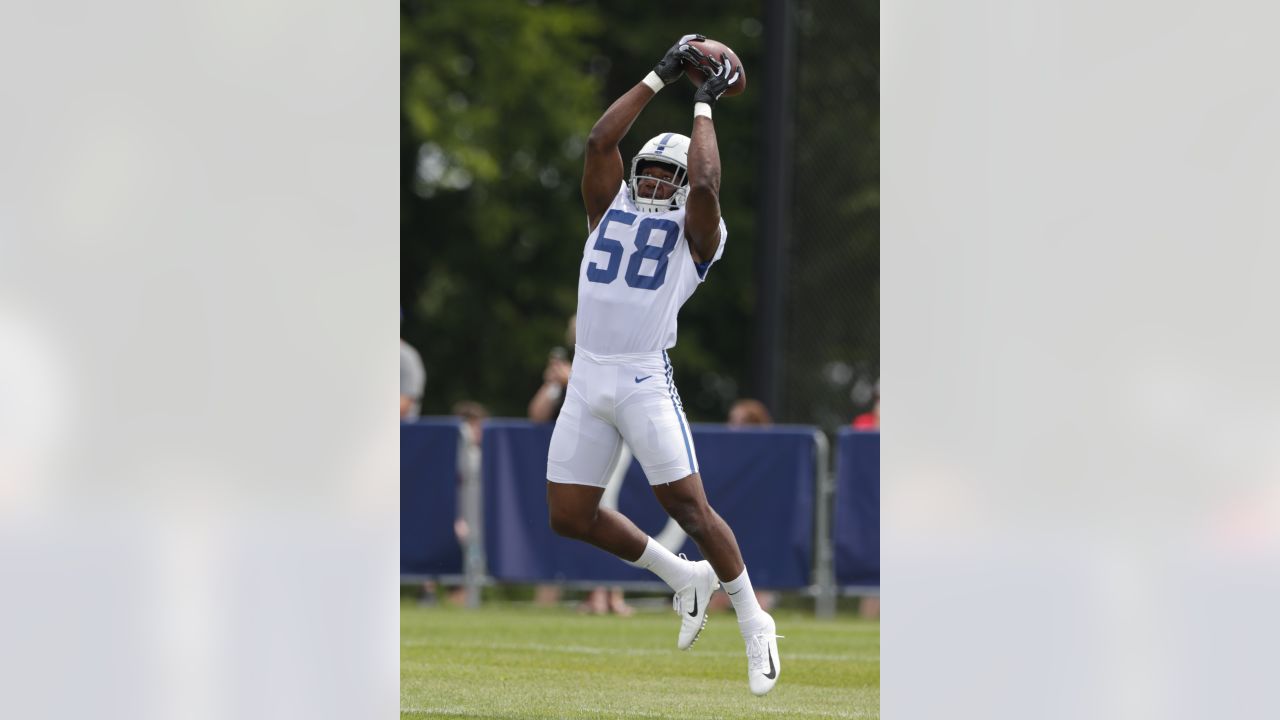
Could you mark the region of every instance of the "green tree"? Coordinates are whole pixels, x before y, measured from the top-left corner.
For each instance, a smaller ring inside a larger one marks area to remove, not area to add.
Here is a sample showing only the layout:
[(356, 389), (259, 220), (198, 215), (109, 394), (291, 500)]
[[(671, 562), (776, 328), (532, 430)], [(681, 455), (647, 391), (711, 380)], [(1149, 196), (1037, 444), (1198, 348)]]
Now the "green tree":
[(879, 168), (878, 5), (864, 0), (796, 0), (795, 34), (794, 139), (791, 149), (794, 176), (791, 209), (791, 245), (784, 351), (785, 401), (779, 411), (784, 418), (821, 425), (829, 430), (848, 423), (854, 414), (869, 409), (871, 388), (879, 375)]
[(501, 414), (521, 414), (551, 343), (561, 344), (564, 324), (576, 303), (572, 286), (547, 280), (574, 275), (583, 229), (577, 200), (582, 141), (597, 112), (600, 78), (587, 70), (592, 53), (590, 39), (601, 28), (596, 14), (586, 7), (541, 7), (499, 0), (402, 4), (402, 114), (401, 293), (407, 316), (402, 334), (420, 349), (429, 371), (426, 413), (448, 413), (450, 403), (463, 398), (477, 399)]

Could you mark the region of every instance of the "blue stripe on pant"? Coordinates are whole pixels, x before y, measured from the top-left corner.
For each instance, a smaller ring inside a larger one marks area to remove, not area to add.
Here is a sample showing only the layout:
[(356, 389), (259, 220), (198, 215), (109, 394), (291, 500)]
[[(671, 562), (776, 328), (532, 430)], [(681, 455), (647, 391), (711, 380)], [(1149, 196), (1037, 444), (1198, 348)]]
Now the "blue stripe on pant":
[(673, 371), (667, 355), (664, 349), (663, 356), (668, 390), (672, 400), (673, 409), (676, 413), (678, 422), (680, 426), (689, 462), (690, 473), (698, 473), (698, 468), (694, 458), (687, 428), (678, 395), (673, 382)]

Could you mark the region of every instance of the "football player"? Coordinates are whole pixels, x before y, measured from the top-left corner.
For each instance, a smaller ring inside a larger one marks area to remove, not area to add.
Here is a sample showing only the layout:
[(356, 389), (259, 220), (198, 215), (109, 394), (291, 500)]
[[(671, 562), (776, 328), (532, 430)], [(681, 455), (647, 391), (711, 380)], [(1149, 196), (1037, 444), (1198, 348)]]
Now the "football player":
[[(708, 276), (711, 265), (723, 255), (727, 233), (718, 202), (721, 168), (711, 108), (739, 74), (727, 54), (711, 60), (688, 42), (703, 36), (687, 35), (670, 48), (652, 72), (612, 104), (593, 127), (588, 138), (582, 189), (589, 229), (579, 270), (576, 351), (563, 409), (557, 419), (549, 449), (547, 494), (551, 527), (560, 535), (588, 542), (658, 576), (676, 592), (672, 603), (681, 620), (677, 647), (689, 649), (705, 625), (708, 600), (722, 583), (734, 606), (747, 651), (749, 687), (757, 696), (771, 691), (780, 672), (774, 620), (759, 606), (733, 532), (706, 500), (691, 436), (666, 351), (676, 345), (678, 310)], [(599, 506), (610, 472), (625, 444), (639, 461), (661, 505), (695, 542), (706, 559), (695, 563), (672, 553), (618, 512)], [(627, 183), (619, 143), (641, 111), (657, 93), (680, 77), (686, 65), (706, 67), (707, 78), (695, 93), (691, 138), (669, 131), (647, 141), (631, 163)]]

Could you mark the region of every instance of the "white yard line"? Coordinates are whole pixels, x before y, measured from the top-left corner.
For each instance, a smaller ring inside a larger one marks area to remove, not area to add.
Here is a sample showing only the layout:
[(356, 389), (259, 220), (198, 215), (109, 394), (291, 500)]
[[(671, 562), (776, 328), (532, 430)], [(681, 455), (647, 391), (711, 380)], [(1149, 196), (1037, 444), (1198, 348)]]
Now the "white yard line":
[[(456, 647), (498, 650), (527, 651), (572, 654), (600, 655), (663, 656), (671, 655), (680, 651), (673, 648), (669, 650), (648, 648), (606, 648), (576, 645), (558, 645), (542, 643), (451, 643), (450, 647)], [(783, 658), (788, 659), (839, 662), (868, 661), (879, 661), (879, 654), (856, 654), (793, 652), (788, 652), (785, 643), (780, 643), (779, 649)], [(702, 650), (693, 652), (699, 656), (732, 657), (742, 656), (745, 652), (715, 651)], [(442, 644), (425, 640), (403, 640), (400, 644), (404, 647), (424, 647)]]

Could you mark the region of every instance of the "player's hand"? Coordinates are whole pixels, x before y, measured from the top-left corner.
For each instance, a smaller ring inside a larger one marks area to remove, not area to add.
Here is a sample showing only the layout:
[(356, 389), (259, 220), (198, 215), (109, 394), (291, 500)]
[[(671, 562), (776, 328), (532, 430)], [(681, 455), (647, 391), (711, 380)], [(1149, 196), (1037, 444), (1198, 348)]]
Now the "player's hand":
[(692, 40), (706, 40), (706, 36), (696, 34), (686, 34), (669, 49), (653, 70), (665, 84), (669, 85), (680, 77), (683, 71), (682, 63), (683, 51), (691, 47), (686, 44)]
[[(732, 62), (727, 55), (721, 54), (719, 61), (707, 57), (696, 48), (692, 46), (687, 46), (682, 55), (690, 64), (703, 70), (707, 77), (701, 86), (696, 90), (693, 98), (695, 103), (702, 102), (712, 106), (740, 76), (740, 70), (734, 67)], [(709, 72), (705, 69), (708, 64), (715, 72)]]

